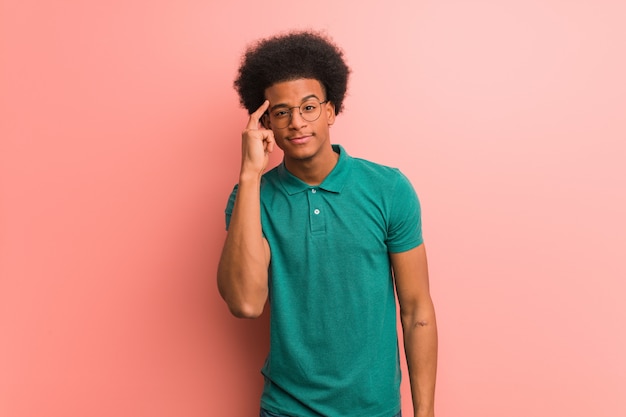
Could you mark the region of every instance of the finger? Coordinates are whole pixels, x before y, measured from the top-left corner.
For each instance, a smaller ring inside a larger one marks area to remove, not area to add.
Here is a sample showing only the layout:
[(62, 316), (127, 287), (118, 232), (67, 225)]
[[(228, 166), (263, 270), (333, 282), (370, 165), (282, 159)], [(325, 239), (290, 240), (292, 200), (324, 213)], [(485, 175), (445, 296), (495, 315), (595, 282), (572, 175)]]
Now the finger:
[(268, 109), (269, 105), (269, 101), (265, 100), (261, 106), (254, 112), (251, 114), (248, 122), (246, 128), (249, 129), (257, 129), (260, 119), (267, 109)]
[(268, 134), (264, 140), (265, 150), (266, 153), (270, 153), (273, 152), (275, 141), (272, 130), (268, 130)]

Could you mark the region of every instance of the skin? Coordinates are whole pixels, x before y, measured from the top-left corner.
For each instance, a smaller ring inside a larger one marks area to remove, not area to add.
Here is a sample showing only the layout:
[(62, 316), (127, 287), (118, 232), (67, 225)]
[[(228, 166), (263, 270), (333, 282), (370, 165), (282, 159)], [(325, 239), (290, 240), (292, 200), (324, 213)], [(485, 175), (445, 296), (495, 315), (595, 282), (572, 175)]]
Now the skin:
[[(263, 238), (261, 225), (260, 192), (261, 177), (267, 166), (269, 153), (277, 146), (283, 151), (285, 166), (294, 175), (310, 185), (319, 185), (337, 163), (338, 155), (333, 151), (330, 140), (330, 128), (335, 120), (334, 104), (330, 102), (322, 105), (322, 113), (319, 119), (313, 122), (306, 122), (300, 115), (297, 109), (293, 109), (290, 123), (285, 129), (274, 128), (264, 112), (276, 105), (299, 106), (305, 98), (313, 95), (321, 101), (326, 99), (323, 87), (316, 79), (298, 79), (275, 84), (265, 90), (266, 101), (251, 115), (242, 134), (242, 156), (238, 191), (231, 218), (231, 222), (218, 267), (218, 286), (220, 293), (235, 316), (243, 318), (256, 318), (262, 313), (268, 297), (268, 270), (271, 254), (268, 242)], [(400, 308), (405, 350), (408, 366), (415, 417), (434, 417), (434, 395), (437, 355), (437, 329), (434, 309), (429, 290), (428, 272), (425, 248), (423, 244), (411, 250), (390, 255)]]
[[(335, 120), (335, 110), (332, 102), (322, 104), (322, 113), (318, 119), (313, 122), (304, 121), (297, 109), (292, 109), (292, 117), (289, 125), (284, 129), (273, 128), (269, 117), (265, 116), (263, 120), (264, 127), (273, 131), (276, 144), (284, 153), (285, 167), (294, 175), (310, 185), (316, 185), (322, 182), (338, 161), (338, 154), (333, 151), (330, 140), (330, 128)], [(278, 83), (266, 89), (265, 94), (270, 103), (270, 109), (280, 105), (285, 105), (289, 107), (300, 105), (305, 97), (312, 96), (323, 102), (326, 98), (324, 90), (318, 80), (308, 79), (297, 80)]]
[(415, 417), (434, 417), (434, 397), (436, 373), (438, 342), (436, 320), (433, 302), (430, 296), (427, 262), (425, 244), (405, 252), (390, 254), (394, 277), (399, 303), (405, 351), (408, 368)]

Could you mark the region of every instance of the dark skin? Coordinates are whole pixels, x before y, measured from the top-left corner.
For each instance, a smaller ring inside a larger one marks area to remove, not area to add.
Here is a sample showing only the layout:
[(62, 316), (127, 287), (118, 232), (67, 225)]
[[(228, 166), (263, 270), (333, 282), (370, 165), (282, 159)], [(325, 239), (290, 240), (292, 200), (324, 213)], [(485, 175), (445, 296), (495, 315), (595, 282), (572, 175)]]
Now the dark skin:
[[(338, 156), (332, 148), (330, 140), (330, 127), (335, 121), (334, 105), (330, 102), (323, 104), (321, 116), (315, 122), (308, 122), (301, 117), (298, 108), (304, 99), (313, 96), (321, 101), (325, 100), (324, 90), (317, 80), (299, 79), (275, 84), (266, 90), (266, 100), (250, 117), (242, 135), (242, 157), (238, 191), (226, 240), (218, 268), (218, 285), (220, 293), (236, 317), (257, 318), (262, 312), (268, 297), (268, 269), (271, 256), (270, 246), (262, 234), (260, 208), (260, 180), (275, 144), (283, 151), (285, 166), (294, 175), (310, 185), (319, 185), (337, 164)], [(434, 396), (437, 356), (437, 329), (434, 308), (430, 295), (426, 252), (423, 244), (406, 252), (390, 254), (396, 288), (399, 300), (405, 350), (409, 373), (415, 417), (434, 417)], [(280, 104), (292, 108), (291, 118), (288, 126), (281, 129), (272, 126), (270, 119), (264, 115), (268, 109)]]

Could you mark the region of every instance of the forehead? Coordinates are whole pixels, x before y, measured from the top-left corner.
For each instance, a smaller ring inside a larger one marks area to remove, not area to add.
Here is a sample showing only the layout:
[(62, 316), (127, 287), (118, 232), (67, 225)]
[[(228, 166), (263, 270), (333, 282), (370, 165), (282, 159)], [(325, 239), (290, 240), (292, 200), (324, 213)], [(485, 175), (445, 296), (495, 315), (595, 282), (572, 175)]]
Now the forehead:
[(277, 83), (269, 87), (265, 91), (265, 96), (270, 102), (270, 106), (283, 105), (288, 105), (299, 104), (305, 99), (312, 96), (324, 101), (324, 91), (320, 82), (315, 79), (295, 79), (297, 80), (286, 81)]

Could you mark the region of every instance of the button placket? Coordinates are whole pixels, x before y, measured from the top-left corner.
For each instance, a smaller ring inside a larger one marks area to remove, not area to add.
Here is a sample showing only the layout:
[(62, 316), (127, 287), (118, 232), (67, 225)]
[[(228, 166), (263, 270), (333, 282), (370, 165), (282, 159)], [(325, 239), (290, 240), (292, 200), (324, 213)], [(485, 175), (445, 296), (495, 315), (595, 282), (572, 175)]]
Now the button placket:
[(325, 224), (322, 211), (323, 207), (321, 205), (323, 201), (320, 194), (316, 188), (311, 188), (308, 194), (309, 205), (310, 215), (310, 225), (312, 233), (323, 233), (325, 230)]

